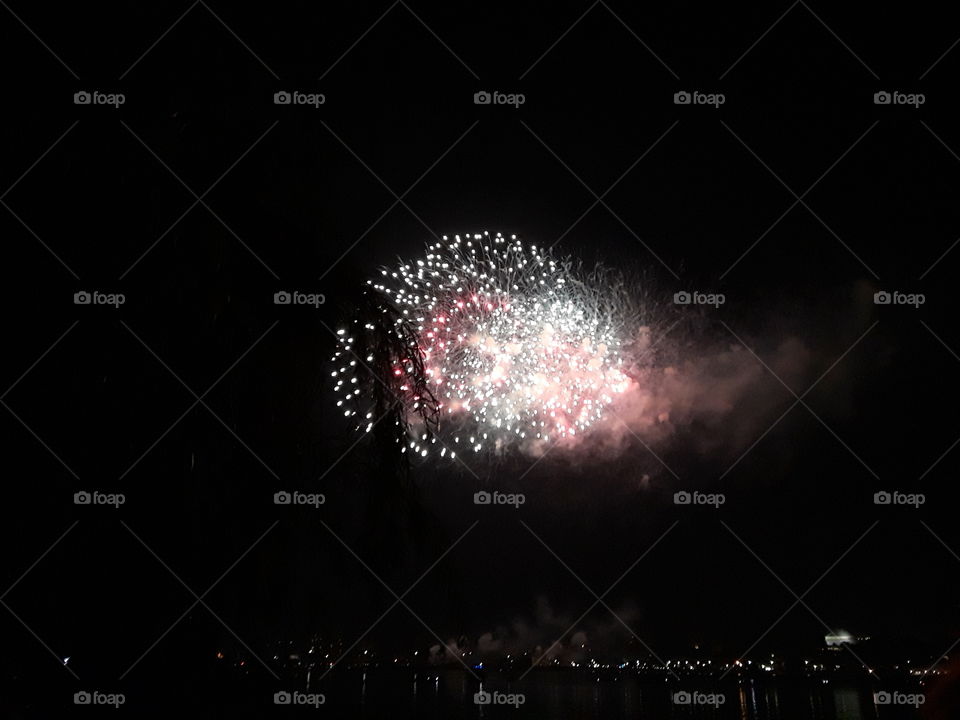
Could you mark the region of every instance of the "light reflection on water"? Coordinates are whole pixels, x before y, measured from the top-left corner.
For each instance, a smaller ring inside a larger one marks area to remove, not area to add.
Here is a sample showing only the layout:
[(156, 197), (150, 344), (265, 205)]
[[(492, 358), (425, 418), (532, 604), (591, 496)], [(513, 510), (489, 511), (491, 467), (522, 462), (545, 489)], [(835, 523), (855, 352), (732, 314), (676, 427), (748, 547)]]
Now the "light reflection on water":
[[(679, 689), (676, 685), (628, 677), (602, 681), (587, 674), (537, 672), (516, 683), (496, 676), (481, 685), (464, 672), (449, 670), (345, 673), (325, 681), (319, 689), (326, 694), (328, 714), (340, 707), (354, 717), (429, 718), (494, 720), (501, 717), (522, 718), (531, 717), (555, 720), (614, 720), (636, 718), (647, 720), (678, 720), (708, 718), (715, 720), (889, 720), (917, 717), (910, 708), (886, 708), (878, 715), (870, 686), (818, 681), (727, 682), (700, 689), (704, 692), (722, 694), (725, 700), (720, 706), (673, 704), (671, 695)], [(474, 704), (474, 693), (482, 690), (524, 694), (524, 703), (520, 708)]]

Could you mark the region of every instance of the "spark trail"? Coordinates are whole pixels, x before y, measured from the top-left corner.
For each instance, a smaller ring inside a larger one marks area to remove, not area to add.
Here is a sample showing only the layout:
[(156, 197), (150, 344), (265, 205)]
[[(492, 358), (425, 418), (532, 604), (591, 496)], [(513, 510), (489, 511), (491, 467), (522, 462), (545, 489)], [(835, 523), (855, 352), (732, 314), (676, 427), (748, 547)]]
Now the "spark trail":
[(448, 237), (428, 246), (424, 257), (381, 271), (379, 280), (368, 280), (368, 295), (373, 295), (369, 311), (338, 331), (338, 347), (333, 359), (337, 403), (346, 417), (358, 419), (358, 429), (370, 432), (385, 407), (398, 408), (395, 420), (400, 451), (426, 456), (432, 448), (444, 456), (465, 449), (479, 452), (484, 448), (503, 450), (520, 443), (548, 443), (581, 434), (603, 417), (606, 408), (631, 385), (624, 359), (624, 311), (616, 292), (610, 292), (603, 272), (582, 273), (570, 258), (557, 258), (548, 250), (510, 236), (483, 234)]

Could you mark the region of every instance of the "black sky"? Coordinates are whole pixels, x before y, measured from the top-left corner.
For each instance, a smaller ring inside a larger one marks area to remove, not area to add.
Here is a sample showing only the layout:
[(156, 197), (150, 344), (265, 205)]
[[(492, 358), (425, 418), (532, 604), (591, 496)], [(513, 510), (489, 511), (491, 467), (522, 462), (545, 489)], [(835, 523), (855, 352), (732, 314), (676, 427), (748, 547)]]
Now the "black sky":
[[(268, 7), (182, 3), (63, 8), (17, 3), (0, 12), (5, 94), (3, 157), (6, 374), (3, 588), (3, 628), (5, 678), (75, 685), (40, 641), (102, 683), (117, 678), (226, 571), (204, 600), (230, 630), (198, 604), (130, 674), (177, 683), (169, 663), (195, 663), (220, 646), (241, 651), (316, 632), (352, 642), (395, 600), (378, 578), (400, 595), (467, 529), (479, 522), (405, 599), (427, 627), (398, 605), (369, 636), (369, 646), (406, 649), (537, 621), (537, 605), (574, 620), (614, 581), (662, 535), (662, 540), (605, 598), (657, 652), (683, 651), (696, 643), (733, 655), (747, 648), (827, 570), (831, 569), (763, 641), (771, 648), (816, 645), (826, 624), (946, 649), (959, 631), (960, 541), (955, 521), (960, 343), (955, 320), (960, 165), (955, 96), (960, 50), (944, 55), (959, 34), (939, 4), (910, 11), (800, 4), (754, 7), (566, 3), (346, 4), (282, 3)], [(789, 340), (805, 350), (790, 381), (803, 400), (765, 434), (796, 398), (762, 369), (723, 417), (685, 423), (651, 452), (629, 437), (620, 453), (586, 465), (559, 452), (527, 472), (533, 459), (513, 456), (491, 466), (424, 465), (404, 487), (372, 447), (356, 438), (332, 404), (326, 363), (334, 345), (329, 329), (350, 316), (361, 285), (380, 265), (417, 254), (432, 235), (483, 230), (507, 232), (645, 278), (642, 290), (667, 307), (678, 289), (724, 292), (728, 303), (695, 322), (686, 318), (667, 339), (671, 363), (695, 362), (743, 341), (767, 361)], [(521, 510), (475, 507), (472, 494), (485, 486), (527, 494)], [(694, 488), (727, 494), (721, 510), (676, 507), (673, 492)], [(328, 496), (321, 510), (276, 507), (273, 492), (295, 488)], [(274, 306), (273, 292), (293, 288), (326, 294), (320, 310)], [(883, 489), (926, 494), (921, 509), (875, 507), (873, 493)], [(74, 506), (74, 491), (124, 492), (121, 510)], [(925, 293), (921, 309), (874, 306), (877, 290)], [(122, 309), (75, 306), (75, 291), (124, 292)], [(73, 105), (75, 91), (124, 92), (121, 109)], [(324, 92), (322, 108), (276, 106), (275, 91)], [(879, 90), (925, 93), (920, 109), (874, 105)], [(674, 105), (679, 90), (724, 93), (721, 109)], [(479, 90), (524, 93), (521, 108), (474, 105)], [(597, 606), (581, 627), (609, 625), (611, 613)], [(808, 396), (804, 391), (842, 357)]]

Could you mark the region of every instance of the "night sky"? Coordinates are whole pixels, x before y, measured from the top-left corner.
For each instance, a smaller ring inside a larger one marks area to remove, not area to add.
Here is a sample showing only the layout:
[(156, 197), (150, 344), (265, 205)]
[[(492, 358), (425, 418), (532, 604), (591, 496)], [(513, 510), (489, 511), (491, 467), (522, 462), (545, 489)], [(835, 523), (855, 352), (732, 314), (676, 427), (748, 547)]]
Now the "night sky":
[[(960, 50), (948, 51), (960, 33), (946, 8), (761, 4), (751, 9), (683, 3), (281, 3), (248, 8), (220, 2), (45, 6), (10, 0), (0, 11), (5, 96), (0, 223), (4, 244), (4, 498), (0, 674), (11, 708), (36, 687), (66, 697), (83, 685), (197, 694), (216, 651), (246, 656), (260, 678), (273, 643), (318, 635), (350, 645), (402, 596), (357, 648), (402, 654), (489, 632), (512, 643), (553, 641), (572, 624), (598, 649), (638, 648), (634, 634), (660, 656), (702, 647), (720, 655), (820, 647), (827, 625), (935, 656), (950, 649), (960, 632), (960, 536), (956, 522), (960, 379), (956, 284), (960, 260), (960, 140), (955, 99)], [(650, 307), (651, 335), (662, 340), (659, 367), (685, 368), (692, 379), (690, 406), (662, 431), (588, 439), (572, 451), (416, 463), (407, 477), (394, 456), (358, 434), (333, 404), (329, 367), (336, 328), (353, 317), (367, 278), (441, 235), (496, 230), (622, 271)], [(483, 489), (525, 493), (522, 508), (476, 506), (472, 494)], [(720, 308), (677, 308), (672, 295), (682, 290), (725, 294)], [(318, 309), (274, 305), (274, 292), (294, 289), (326, 296)], [(274, 505), (281, 489), (325, 494), (320, 509)], [(680, 490), (725, 494), (720, 509), (674, 505)], [(74, 492), (124, 493), (120, 509), (75, 505)], [(923, 507), (877, 506), (874, 492), (924, 493)], [(474, 104), (474, 92), (523, 93), (521, 107)], [(73, 303), (78, 291), (124, 294), (120, 308)], [(924, 294), (923, 306), (877, 306), (878, 291)], [(77, 91), (124, 94), (121, 107), (74, 104)], [(678, 91), (724, 94), (722, 107), (674, 104)], [(320, 107), (274, 104), (275, 92), (323, 93)], [(921, 107), (874, 104), (878, 91), (924, 94)]]

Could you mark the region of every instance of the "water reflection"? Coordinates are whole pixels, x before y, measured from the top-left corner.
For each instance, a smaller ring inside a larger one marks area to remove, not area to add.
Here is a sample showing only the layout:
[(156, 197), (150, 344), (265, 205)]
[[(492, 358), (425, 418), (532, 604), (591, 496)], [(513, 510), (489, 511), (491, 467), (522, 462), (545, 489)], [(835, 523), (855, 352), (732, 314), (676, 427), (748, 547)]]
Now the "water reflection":
[[(429, 718), (491, 720), (502, 717), (519, 718), (550, 718), (554, 720), (614, 720), (632, 718), (655, 720), (713, 719), (718, 720), (894, 720), (917, 717), (913, 708), (882, 707), (879, 714), (870, 686), (818, 681), (732, 681), (701, 689), (701, 697), (715, 697), (715, 705), (676, 702), (677, 687), (673, 684), (627, 677), (612, 680), (593, 677), (589, 673), (551, 672), (532, 673), (518, 683), (496, 676), (486, 677), (482, 685), (464, 672), (446, 669), (433, 672), (391, 671), (343, 672), (325, 679), (316, 689), (325, 694), (329, 710), (343, 709), (349, 717)], [(524, 695), (521, 707), (476, 703), (477, 692)]]

